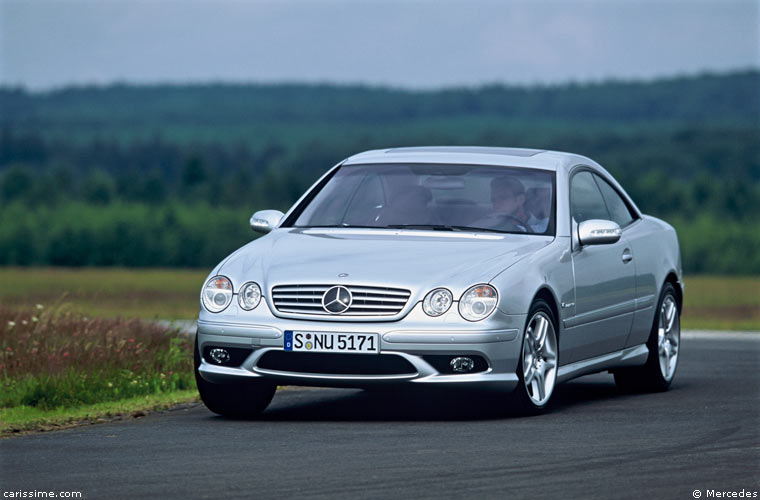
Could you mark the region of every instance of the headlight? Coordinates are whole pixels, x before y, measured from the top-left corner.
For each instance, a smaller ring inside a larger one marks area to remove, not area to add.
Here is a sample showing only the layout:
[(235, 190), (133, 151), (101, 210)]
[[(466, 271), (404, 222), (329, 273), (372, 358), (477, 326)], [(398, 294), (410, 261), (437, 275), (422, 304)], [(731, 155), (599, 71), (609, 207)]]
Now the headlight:
[(245, 310), (251, 310), (257, 307), (260, 302), (262, 294), (261, 295), (261, 290), (258, 284), (254, 282), (248, 282), (241, 287), (238, 293), (238, 301), (241, 308)]
[(423, 311), (430, 316), (436, 317), (441, 315), (448, 311), (452, 303), (453, 299), (451, 292), (448, 290), (443, 288), (439, 288), (433, 290), (426, 295), (423, 302)]
[(495, 310), (497, 302), (498, 296), (495, 288), (489, 285), (482, 284), (473, 286), (464, 293), (459, 302), (459, 311), (462, 317), (469, 321), (478, 321), (487, 317)]
[(205, 308), (210, 312), (217, 313), (222, 311), (229, 306), (232, 300), (233, 288), (230, 280), (223, 276), (215, 276), (208, 281), (204, 287), (202, 294), (202, 301)]

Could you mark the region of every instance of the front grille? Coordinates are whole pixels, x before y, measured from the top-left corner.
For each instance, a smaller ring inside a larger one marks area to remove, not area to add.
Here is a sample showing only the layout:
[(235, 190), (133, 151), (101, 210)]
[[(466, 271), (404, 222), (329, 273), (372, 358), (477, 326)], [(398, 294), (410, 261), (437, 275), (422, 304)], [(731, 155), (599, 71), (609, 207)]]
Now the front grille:
[[(404, 308), (411, 294), (409, 290), (394, 288), (367, 286), (343, 285), (352, 293), (352, 302), (348, 310), (337, 316), (392, 316), (398, 314)], [(272, 288), (272, 300), (277, 311), (285, 313), (296, 313), (314, 315), (333, 315), (323, 309), (322, 300), (324, 293), (335, 285), (280, 285)]]
[(278, 371), (311, 374), (338, 375), (413, 375), (417, 373), (413, 365), (401, 356), (390, 354), (376, 354), (318, 353), (290, 352), (274, 350), (265, 353), (259, 360), (257, 364), (258, 368)]

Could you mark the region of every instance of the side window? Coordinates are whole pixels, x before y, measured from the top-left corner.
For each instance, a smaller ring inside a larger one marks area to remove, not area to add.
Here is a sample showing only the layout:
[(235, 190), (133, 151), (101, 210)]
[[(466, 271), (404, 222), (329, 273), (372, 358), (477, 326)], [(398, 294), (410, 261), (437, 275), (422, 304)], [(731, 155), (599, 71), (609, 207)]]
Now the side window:
[(594, 175), (600, 190), (605, 201), (613, 221), (617, 223), (621, 228), (626, 226), (636, 219), (625, 202), (614, 188), (601, 177)]
[(583, 171), (574, 175), (571, 180), (571, 188), (570, 192), (571, 204), (571, 214), (574, 219), (578, 223), (591, 219), (596, 219), (611, 220), (610, 216), (603, 198), (591, 173), (587, 171)]

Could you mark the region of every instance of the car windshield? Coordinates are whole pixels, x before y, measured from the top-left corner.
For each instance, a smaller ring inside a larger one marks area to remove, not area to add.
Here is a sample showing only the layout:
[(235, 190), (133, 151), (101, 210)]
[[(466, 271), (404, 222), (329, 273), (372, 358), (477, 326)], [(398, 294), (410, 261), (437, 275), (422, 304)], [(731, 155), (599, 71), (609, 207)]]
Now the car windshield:
[(295, 227), (348, 227), (425, 229), (455, 231), (486, 231), (554, 235), (555, 182), (553, 172), (523, 168), (456, 165), (415, 164), (405, 165), (388, 165), (353, 165), (340, 167), (317, 193), (299, 207), (284, 225)]

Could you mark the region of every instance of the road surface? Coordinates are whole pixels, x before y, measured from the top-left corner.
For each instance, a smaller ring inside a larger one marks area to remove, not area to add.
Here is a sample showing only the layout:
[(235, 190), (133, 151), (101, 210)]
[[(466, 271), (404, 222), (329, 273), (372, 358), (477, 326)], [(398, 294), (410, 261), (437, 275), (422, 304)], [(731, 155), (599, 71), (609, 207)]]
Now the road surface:
[(334, 389), (288, 389), (279, 391), (269, 409), (256, 421), (230, 420), (213, 415), (200, 405), (118, 422), (0, 440), (0, 492), (47, 491), (78, 491), (85, 498), (468, 498), (683, 498), (711, 498), (708, 491), (759, 492), (760, 484), (760, 334), (683, 335), (682, 355), (674, 384), (667, 394), (620, 395), (609, 374), (592, 375), (557, 387), (553, 410), (539, 417), (505, 417), (494, 410), (493, 399), (421, 392), (386, 394)]

